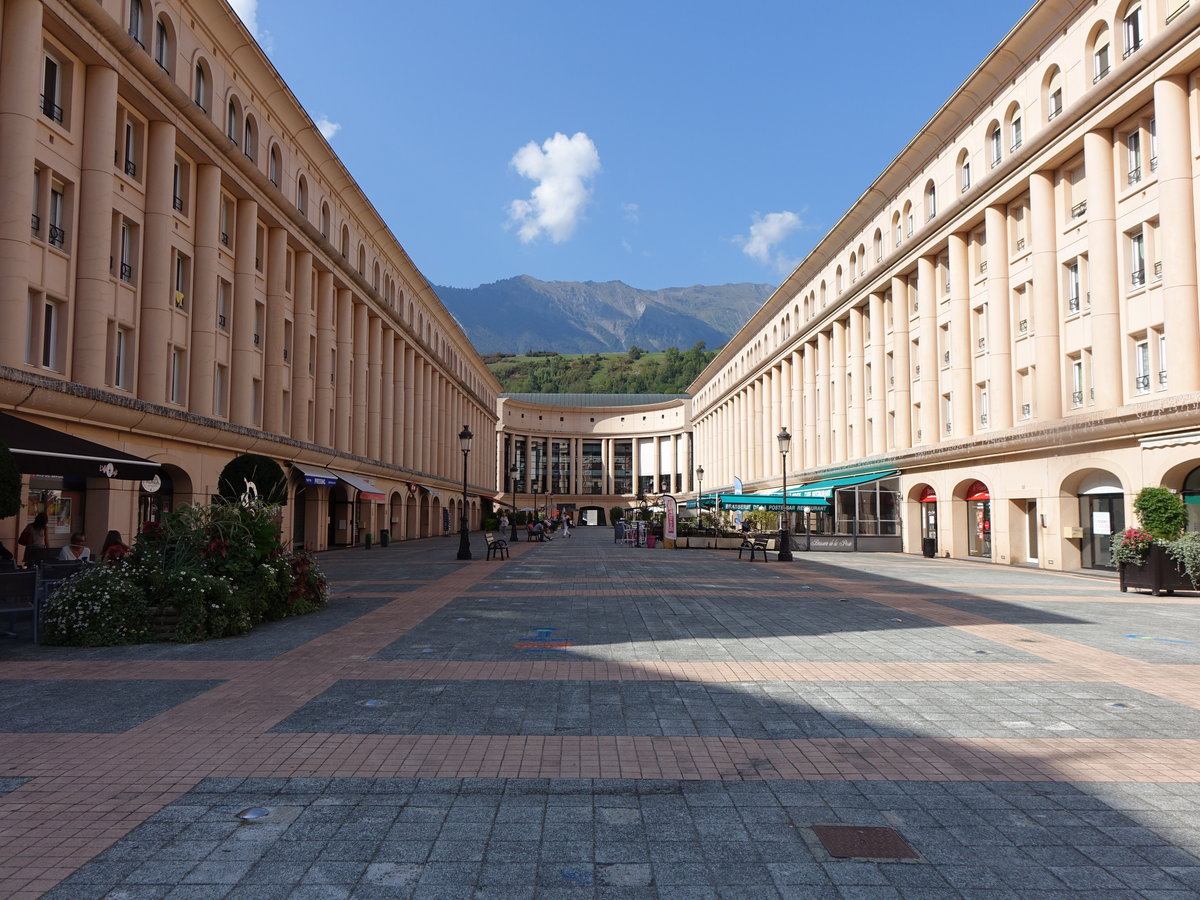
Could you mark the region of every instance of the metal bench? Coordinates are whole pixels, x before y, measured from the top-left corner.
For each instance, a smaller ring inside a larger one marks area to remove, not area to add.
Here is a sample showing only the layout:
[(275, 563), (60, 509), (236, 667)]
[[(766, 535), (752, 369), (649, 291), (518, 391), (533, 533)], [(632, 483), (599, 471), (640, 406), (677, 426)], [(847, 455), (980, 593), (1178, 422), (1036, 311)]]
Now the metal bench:
[(761, 552), (763, 561), (767, 561), (767, 541), (764, 539), (753, 539), (746, 538), (741, 544), (739, 550), (739, 559), (743, 558), (743, 551), (750, 550), (750, 561), (754, 561), (755, 554)]
[(5, 637), (17, 638), (14, 624), (16, 616), (23, 613), (32, 613), (32, 621), (33, 639), (35, 644), (39, 642), (40, 632), (39, 573), (35, 568), (20, 571), (0, 573), (0, 615), (7, 615), (9, 630), (0, 634)]
[(508, 542), (501, 538), (497, 538), (491, 532), (485, 533), (485, 537), (487, 546), (487, 559), (507, 559), (509, 556), (509, 551)]

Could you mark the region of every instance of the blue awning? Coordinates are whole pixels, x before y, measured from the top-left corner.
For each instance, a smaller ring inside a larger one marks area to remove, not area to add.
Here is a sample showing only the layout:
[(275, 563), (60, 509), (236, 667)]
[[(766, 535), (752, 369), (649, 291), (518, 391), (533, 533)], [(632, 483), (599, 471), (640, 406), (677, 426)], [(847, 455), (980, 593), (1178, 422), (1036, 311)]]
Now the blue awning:
[(819, 499), (824, 503), (831, 503), (833, 491), (837, 488), (863, 484), (899, 474), (899, 470), (892, 469), (854, 475), (850, 475), (811, 483), (788, 491), (789, 499), (796, 497)]
[(329, 486), (335, 485), (338, 480), (338, 476), (329, 470), (309, 464), (303, 464), (292, 462), (291, 466), (301, 473), (306, 484)]

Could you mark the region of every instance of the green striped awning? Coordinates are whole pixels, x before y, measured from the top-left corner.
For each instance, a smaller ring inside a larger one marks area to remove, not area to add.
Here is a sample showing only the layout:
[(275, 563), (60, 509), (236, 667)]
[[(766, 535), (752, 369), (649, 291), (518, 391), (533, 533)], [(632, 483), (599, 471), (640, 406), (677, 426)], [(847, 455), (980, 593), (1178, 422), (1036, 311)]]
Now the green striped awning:
[(855, 475), (851, 475), (810, 483), (788, 491), (789, 499), (796, 497), (819, 499), (823, 502), (827, 503), (831, 502), (834, 489), (841, 487), (863, 484), (898, 474), (898, 470), (893, 469)]

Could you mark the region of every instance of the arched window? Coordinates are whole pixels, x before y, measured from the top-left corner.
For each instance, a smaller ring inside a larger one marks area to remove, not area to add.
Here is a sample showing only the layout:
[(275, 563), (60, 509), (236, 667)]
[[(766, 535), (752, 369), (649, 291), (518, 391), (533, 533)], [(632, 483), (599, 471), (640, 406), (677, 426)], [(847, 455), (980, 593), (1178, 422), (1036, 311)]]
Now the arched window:
[(154, 56), (156, 63), (170, 74), (174, 74), (174, 42), (172, 33), (169, 23), (165, 17), (160, 15), (156, 20), (155, 25)]
[(358, 255), (357, 270), (360, 275), (365, 275), (366, 265), (366, 254), (365, 247), (361, 242), (358, 249)]
[(964, 149), (960, 151), (958, 158), (958, 168), (960, 179), (960, 191), (965, 193), (971, 187), (971, 162), (968, 150)]
[(243, 137), (243, 149), (245, 156), (252, 161), (256, 161), (257, 140), (256, 135), (256, 131), (253, 117), (247, 115), (245, 121)]
[(904, 205), (904, 218), (905, 232), (907, 237), (912, 237), (915, 231), (915, 221), (911, 201), (906, 201)]
[(128, 32), (131, 38), (142, 47), (145, 47), (144, 26), (143, 5), (142, 0), (131, 0), (130, 7), (129, 27)]
[(1049, 70), (1043, 84), (1043, 102), (1046, 113), (1046, 121), (1052, 120), (1062, 112), (1064, 100), (1063, 95), (1063, 79), (1061, 71), (1056, 65)]
[(227, 111), (227, 136), (235, 145), (238, 140), (241, 133), (241, 129), (240, 106), (236, 98), (231, 96), (228, 102)]
[(866, 251), (864, 246), (860, 244), (857, 251), (859, 268), (858, 269), (858, 273), (860, 276), (865, 275), (865, 271)]
[(296, 201), (296, 206), (301, 215), (307, 217), (308, 193), (308, 185), (305, 177), (302, 173), (298, 178), (297, 182)]
[(999, 165), (1002, 160), (1002, 150), (1003, 140), (1001, 127), (999, 123), (994, 121), (989, 128), (988, 135), (988, 146), (990, 162), (993, 168)]
[(1022, 116), (1020, 107), (1014, 103), (1008, 110), (1005, 117), (1009, 140), (1010, 151), (1014, 152), (1020, 148), (1023, 139), (1022, 126)]
[(373, 266), (372, 286), (375, 291), (378, 292), (380, 288), (380, 267), (378, 262), (376, 261)]
[(835, 292), (840, 295), (843, 290), (843, 271), (840, 265), (835, 269)]
[(858, 257), (856, 253), (852, 252), (850, 256), (849, 267), (850, 279), (852, 283), (857, 280), (858, 261)]
[(900, 247), (902, 242), (902, 236), (900, 215), (898, 212), (893, 215), (892, 224), (894, 247)]
[(1123, 51), (1123, 58), (1127, 58), (1141, 47), (1145, 39), (1145, 28), (1144, 9), (1141, 0), (1135, 0), (1127, 9), (1122, 19)]
[(827, 304), (827, 288), (826, 283), (823, 279), (820, 284), (820, 304), (822, 308)]
[(209, 108), (210, 96), (209, 77), (206, 65), (203, 61), (198, 61), (195, 67), (194, 74), (193, 97), (195, 103), (201, 110), (207, 113)]
[(350, 237), (348, 227), (344, 224), (342, 228), (340, 246), (340, 252), (343, 257), (348, 259), (350, 244)]
[(882, 262), (884, 249), (883, 246), (883, 237), (881, 229), (876, 229), (873, 239), (873, 245), (876, 262)]
[(273, 144), (270, 148), (268, 166), (268, 178), (273, 186), (279, 187), (281, 175), (281, 155), (278, 146)]
[(925, 202), (925, 209), (927, 221), (931, 220), (937, 216), (937, 210), (936, 187), (931, 179), (927, 184), (924, 192)]
[(320, 218), (320, 232), (322, 237), (328, 239), (330, 230), (330, 210), (327, 202), (323, 202), (321, 207)]
[(1106, 25), (1101, 24), (1097, 29), (1090, 43), (1091, 63), (1091, 70), (1093, 74), (1093, 83), (1097, 83), (1107, 75), (1111, 68), (1111, 44), (1109, 31)]

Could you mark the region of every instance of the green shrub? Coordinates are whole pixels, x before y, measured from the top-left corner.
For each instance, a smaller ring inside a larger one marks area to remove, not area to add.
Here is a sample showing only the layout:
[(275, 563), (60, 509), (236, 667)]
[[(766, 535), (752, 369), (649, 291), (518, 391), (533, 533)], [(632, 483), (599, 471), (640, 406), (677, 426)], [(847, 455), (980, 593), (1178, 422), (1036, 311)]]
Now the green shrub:
[(307, 613), (325, 606), (329, 586), (314, 558), (305, 551), (288, 552), (279, 542), (277, 506), (254, 501), (243, 503), (218, 501), (206, 506), (184, 506), (166, 515), (160, 523), (150, 523), (135, 540), (132, 553), (118, 564), (105, 564), (87, 570), (71, 580), (49, 600), (45, 614), (47, 643), (86, 646), (133, 643), (154, 639), (149, 625), (151, 608), (178, 616), (173, 640), (187, 642), (245, 634), (261, 622)]
[(1139, 491), (1134, 502), (1135, 513), (1143, 528), (1157, 540), (1168, 542), (1176, 540), (1185, 528), (1188, 520), (1186, 507), (1181, 497), (1177, 494), (1164, 487), (1145, 487)]
[(626, 517), (626, 513), (629, 511), (626, 507), (620, 506), (613, 506), (610, 510), (610, 522), (613, 523)]

